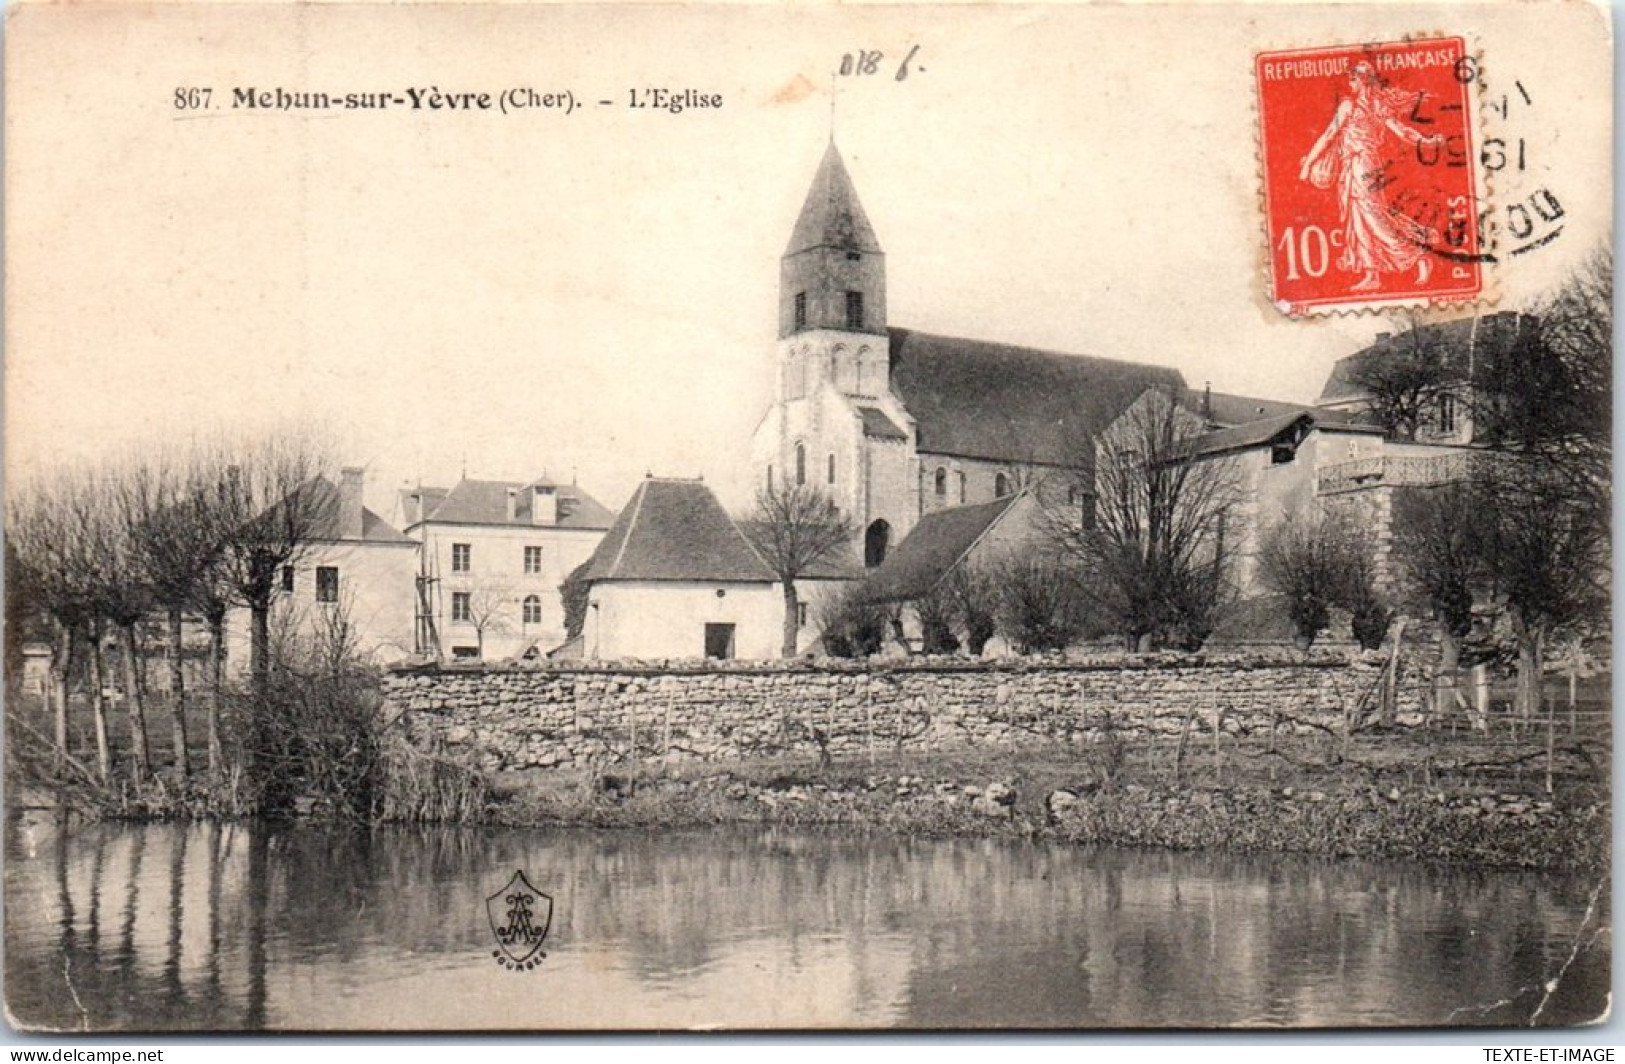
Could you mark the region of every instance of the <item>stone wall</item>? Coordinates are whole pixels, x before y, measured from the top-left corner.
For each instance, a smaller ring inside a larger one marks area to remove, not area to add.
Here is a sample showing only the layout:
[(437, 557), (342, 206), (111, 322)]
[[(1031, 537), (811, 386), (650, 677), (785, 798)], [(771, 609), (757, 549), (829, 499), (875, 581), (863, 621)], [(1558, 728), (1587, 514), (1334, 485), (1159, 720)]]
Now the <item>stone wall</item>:
[[(392, 671), (385, 680), (386, 712), (404, 715), (409, 735), (451, 754), (467, 755), (491, 771), (580, 767), (622, 760), (634, 749), (640, 761), (725, 760), (790, 753), (844, 755), (942, 749), (978, 744), (1093, 743), (1111, 734), (1124, 739), (1176, 738), (1189, 727), (1192, 736), (1255, 736), (1341, 730), (1346, 711), (1374, 712), (1387, 662), (1376, 656), (1296, 658), (1274, 655), (1123, 657), (1088, 661), (919, 659), (866, 663), (685, 663), (662, 666), (594, 663), (532, 668), (452, 668)], [(1421, 721), (1420, 685), (1405, 681), (1399, 688), (1399, 723)]]

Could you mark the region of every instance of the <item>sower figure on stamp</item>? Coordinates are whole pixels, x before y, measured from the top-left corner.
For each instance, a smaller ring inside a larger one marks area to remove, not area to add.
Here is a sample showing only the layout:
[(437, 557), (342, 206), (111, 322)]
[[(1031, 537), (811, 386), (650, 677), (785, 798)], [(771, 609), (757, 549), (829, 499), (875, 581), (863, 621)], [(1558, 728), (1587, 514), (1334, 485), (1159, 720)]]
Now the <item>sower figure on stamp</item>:
[(1352, 291), (1374, 291), (1380, 287), (1382, 273), (1400, 273), (1417, 266), (1417, 284), (1425, 284), (1433, 268), (1426, 250), (1437, 242), (1439, 234), (1388, 205), (1383, 194), (1384, 180), (1381, 147), (1388, 132), (1411, 144), (1439, 144), (1443, 138), (1423, 134), (1399, 121), (1417, 95), (1381, 83), (1370, 63), (1355, 63), (1349, 77), (1349, 94), (1340, 101), (1331, 122), (1302, 161), (1298, 177), (1320, 188), (1330, 187), (1334, 174), (1337, 178), (1343, 245), (1337, 264), (1341, 270), (1364, 273), (1362, 279), (1350, 287)]

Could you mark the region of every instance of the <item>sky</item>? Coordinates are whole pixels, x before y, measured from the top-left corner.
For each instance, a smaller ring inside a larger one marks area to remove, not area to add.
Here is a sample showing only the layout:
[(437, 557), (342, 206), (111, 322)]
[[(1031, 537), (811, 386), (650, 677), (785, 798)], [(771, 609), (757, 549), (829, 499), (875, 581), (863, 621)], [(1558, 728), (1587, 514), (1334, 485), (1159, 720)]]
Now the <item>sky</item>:
[[(832, 130), (887, 257), (890, 325), (1175, 367), (1191, 386), (1310, 403), (1333, 363), (1401, 320), (1391, 313), (1288, 319), (1268, 302), (1252, 59), (1258, 51), (1461, 33), (1484, 61), (1483, 135), (1524, 142), (1525, 170), (1487, 177), (1495, 211), (1547, 189), (1566, 212), (1562, 239), (1492, 271), (1499, 307), (1531, 306), (1610, 233), (1612, 86), (1606, 23), (1593, 7), (1574, 4), (1018, 7), (366, 5), (46, 6), (14, 10), (7, 31), (6, 456), (14, 484), (64, 462), (92, 462), (216, 431), (315, 425), (335, 438), (341, 461), (368, 468), (368, 504), (389, 517), (395, 488), (458, 479), (573, 479), (608, 506), (620, 507), (644, 475), (704, 476), (736, 510), (745, 503), (747, 441), (771, 399), (779, 258)], [(577, 110), (306, 112), (233, 107), (239, 90), (572, 94)], [(722, 97), (722, 106), (674, 112), (626, 105), (653, 87)], [(843, 54), (880, 50), (876, 74), (838, 75)], [(177, 88), (210, 88), (209, 108), (178, 107)]]

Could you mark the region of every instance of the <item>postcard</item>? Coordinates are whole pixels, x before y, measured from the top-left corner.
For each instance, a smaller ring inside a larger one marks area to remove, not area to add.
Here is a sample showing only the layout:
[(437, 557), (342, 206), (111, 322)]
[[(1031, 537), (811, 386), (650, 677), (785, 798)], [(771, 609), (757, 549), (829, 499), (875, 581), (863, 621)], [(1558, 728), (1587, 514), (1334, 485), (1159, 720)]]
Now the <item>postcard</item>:
[(5, 1002), (10, 1025), (36, 1041), (108, 1032), (1578, 1028), (1607, 1021), (1611, 1005), (1612, 26), (1608, 10), (1585, 3), (1270, 4), (16, 3), (6, 32), (6, 581)]

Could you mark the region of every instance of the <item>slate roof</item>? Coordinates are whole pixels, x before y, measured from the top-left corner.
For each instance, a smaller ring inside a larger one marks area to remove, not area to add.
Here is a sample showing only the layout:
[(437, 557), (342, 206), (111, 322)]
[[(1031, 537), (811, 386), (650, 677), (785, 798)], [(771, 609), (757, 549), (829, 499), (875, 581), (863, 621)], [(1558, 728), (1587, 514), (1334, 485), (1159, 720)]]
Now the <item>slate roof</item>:
[(862, 420), (865, 435), (872, 438), (906, 441), (908, 437), (907, 433), (900, 428), (879, 408), (859, 405), (858, 410)]
[[(1424, 333), (1444, 345), (1448, 367), (1455, 380), (1465, 380), (1480, 368), (1493, 365), (1495, 360), (1512, 352), (1519, 340), (1522, 328), (1536, 319), (1516, 312), (1499, 312), (1489, 315), (1463, 318), (1421, 326)], [(1401, 351), (1411, 340), (1401, 333), (1381, 336), (1369, 346), (1336, 362), (1317, 401), (1322, 404), (1361, 399), (1367, 393), (1352, 379), (1363, 360)]]
[(1380, 428), (1353, 424), (1341, 418), (1322, 418), (1318, 412), (1298, 410), (1206, 433), (1191, 440), (1191, 453), (1196, 456), (1208, 456), (1266, 445), (1286, 435), (1301, 423), (1306, 423), (1309, 428), (1322, 427), (1355, 433), (1383, 434)]
[(586, 577), (589, 582), (621, 580), (772, 583), (776, 578), (704, 482), (649, 478), (641, 483), (591, 557)]
[[(451, 489), (421, 488), (426, 515), (411, 524), (431, 521), (437, 523), (485, 525), (505, 525), (593, 530), (602, 530), (611, 527), (615, 516), (609, 510), (575, 485), (558, 486), (545, 479), (522, 482), (475, 480), (465, 478)], [(556, 487), (559, 506), (557, 523), (549, 526), (532, 526), (532, 493), (528, 489), (537, 485)], [(510, 519), (507, 512), (509, 488), (517, 491), (515, 516)]]
[(924, 515), (909, 534), (870, 575), (864, 586), (866, 594), (882, 602), (908, 601), (927, 595), (986, 532), (1004, 516), (1021, 496), (1017, 494), (987, 503), (947, 508)]
[[(313, 517), (309, 537), (314, 540), (356, 542), (356, 538), (342, 534), (340, 496), (339, 488), (324, 476), (316, 476), (295, 491), (302, 496), (300, 506), (310, 506)], [(362, 507), (362, 531), (359, 542), (412, 544), (416, 542), (369, 509)], [(268, 523), (275, 522), (283, 504), (280, 503), (267, 509), (257, 520)]]
[(1184, 390), (1184, 380), (1176, 370), (1089, 356), (1080, 356), (892, 328), (890, 332), (892, 386), (915, 421), (919, 452), (1015, 463), (1085, 468), (1092, 463), (1092, 440), (1150, 387)]
[(880, 245), (862, 207), (843, 161), (832, 141), (820, 163), (785, 251), (786, 255), (817, 247), (847, 248), (872, 253), (881, 253)]
[(1192, 391), (1186, 405), (1195, 412), (1206, 415), (1209, 422), (1223, 428), (1238, 426), (1260, 420), (1313, 410), (1308, 404), (1298, 404), (1211, 391), (1203, 393)]

